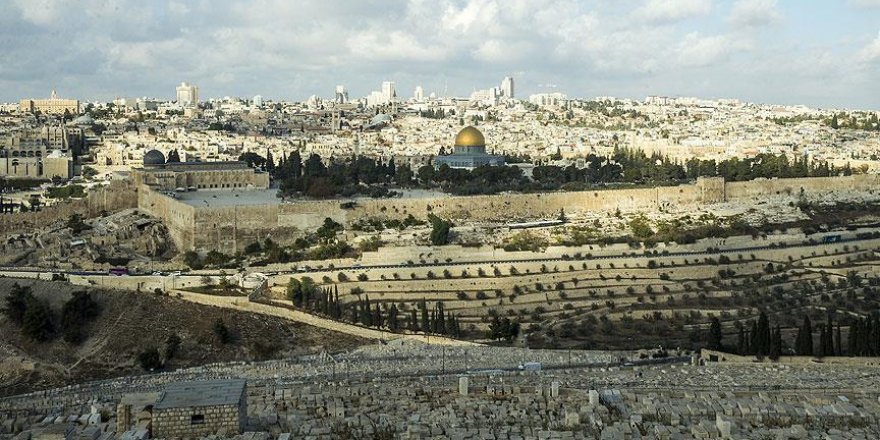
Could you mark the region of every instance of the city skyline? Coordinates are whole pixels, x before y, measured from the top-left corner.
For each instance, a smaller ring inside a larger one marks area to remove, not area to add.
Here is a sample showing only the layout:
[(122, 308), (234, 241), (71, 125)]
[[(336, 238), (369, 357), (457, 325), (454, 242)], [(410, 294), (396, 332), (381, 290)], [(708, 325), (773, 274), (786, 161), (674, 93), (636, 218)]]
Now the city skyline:
[(519, 98), (534, 93), (561, 91), (573, 97), (614, 96), (637, 99), (649, 95), (733, 98), (754, 102), (865, 109), (876, 109), (880, 87), (875, 79), (880, 71), (880, 3), (876, 0), (848, 0), (840, 3), (757, 0), (720, 1), (716, 0), (633, 1), (622, 4), (607, 1), (509, 2), (471, 0), (430, 3), (415, 1), (305, 4), (295, 5), (268, 0), (255, 3), (159, 2), (94, 1), (73, 5), (65, 2), (2, 0), (5, 15), (0, 20), (0, 34), (6, 43), (0, 51), (0, 101), (13, 102), (28, 96), (44, 96), (54, 88), (60, 95), (85, 101), (144, 96), (172, 99), (173, 87), (183, 81), (198, 84), (204, 97), (261, 95), (272, 100), (304, 100), (313, 95), (331, 98), (336, 85), (344, 84), (352, 98), (368, 96), (383, 81), (394, 81), (402, 99), (420, 84), (426, 95), (467, 96), (473, 91), (493, 86), (506, 76), (516, 77)]

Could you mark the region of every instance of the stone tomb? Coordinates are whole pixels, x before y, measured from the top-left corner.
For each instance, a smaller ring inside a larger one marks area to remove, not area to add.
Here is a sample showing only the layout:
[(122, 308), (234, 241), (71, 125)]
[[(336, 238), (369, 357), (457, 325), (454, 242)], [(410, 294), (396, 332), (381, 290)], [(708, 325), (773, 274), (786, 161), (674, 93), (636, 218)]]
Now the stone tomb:
[(190, 382), (180, 382), (169, 385), (160, 396), (153, 409), (152, 425), (154, 438), (197, 438), (219, 433), (230, 435), (240, 434), (243, 430), (246, 419), (246, 381), (242, 379)]

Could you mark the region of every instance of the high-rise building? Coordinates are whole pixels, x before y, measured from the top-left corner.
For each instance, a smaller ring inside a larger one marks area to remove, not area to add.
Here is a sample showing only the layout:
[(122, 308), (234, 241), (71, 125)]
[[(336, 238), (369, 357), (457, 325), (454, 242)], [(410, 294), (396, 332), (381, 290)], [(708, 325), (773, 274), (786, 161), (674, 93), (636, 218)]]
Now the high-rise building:
[(184, 106), (196, 106), (199, 102), (198, 87), (187, 83), (183, 81), (176, 89), (177, 103)]
[(343, 104), (348, 102), (349, 98), (347, 91), (343, 85), (337, 85), (335, 95), (335, 103), (339, 104)]
[(383, 81), (382, 86), (381, 92), (385, 103), (390, 103), (394, 102), (396, 98), (395, 83), (392, 81)]
[(508, 76), (503, 79), (501, 85), (501, 93), (504, 98), (510, 99), (515, 98), (514, 91), (514, 81), (513, 77)]
[(263, 106), (263, 97), (260, 95), (255, 95), (252, 99), (253, 106), (258, 108)]
[(417, 86), (414, 91), (413, 97), (414, 101), (418, 102), (422, 102), (424, 99), (424, 94), (422, 86)]

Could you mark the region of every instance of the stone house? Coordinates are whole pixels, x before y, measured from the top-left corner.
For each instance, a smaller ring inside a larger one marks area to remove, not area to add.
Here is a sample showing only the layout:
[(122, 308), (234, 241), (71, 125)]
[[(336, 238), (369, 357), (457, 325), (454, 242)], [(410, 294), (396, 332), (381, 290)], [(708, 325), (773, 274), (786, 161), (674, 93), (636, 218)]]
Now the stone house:
[(152, 438), (200, 438), (220, 432), (230, 435), (240, 434), (244, 428), (246, 417), (246, 381), (242, 379), (233, 379), (174, 383), (168, 386), (160, 396), (153, 408), (152, 423)]

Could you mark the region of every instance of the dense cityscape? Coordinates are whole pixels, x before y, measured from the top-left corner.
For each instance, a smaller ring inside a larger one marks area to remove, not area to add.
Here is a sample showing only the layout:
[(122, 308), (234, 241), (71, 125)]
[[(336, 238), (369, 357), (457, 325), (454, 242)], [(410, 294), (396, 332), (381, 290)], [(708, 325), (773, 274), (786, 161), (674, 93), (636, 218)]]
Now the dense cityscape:
[[(221, 62), (229, 77), (182, 69), (172, 78), (144, 70), (131, 85), (109, 80), (104, 88), (78, 82), (82, 71), (52, 82), (1, 71), (0, 166), (0, 440), (275, 439), (880, 439), (880, 124), (873, 84), (858, 94), (847, 89), (879, 72), (880, 38), (854, 37), (829, 24), (840, 45), (865, 43), (853, 56), (853, 73), (830, 87), (854, 105), (822, 105), (828, 95), (805, 93), (796, 76), (783, 101), (813, 104), (776, 104), (768, 81), (749, 85), (755, 92), (716, 99), (677, 93), (640, 96), (622, 84), (648, 78), (656, 90), (703, 91), (666, 78), (665, 73), (741, 80), (721, 69), (729, 59), (715, 56), (710, 66), (681, 61), (686, 48), (705, 56), (708, 47), (697, 32), (688, 33), (666, 66), (636, 73), (601, 67), (615, 57), (582, 67), (622, 96), (592, 96), (555, 56), (572, 50), (570, 38), (551, 27), (527, 31), (509, 22), (531, 10), (538, 25), (556, 8), (579, 19), (576, 26), (554, 13), (560, 27), (573, 35), (611, 16), (644, 21), (653, 31), (711, 26), (713, 17), (752, 33), (710, 41), (740, 41), (731, 58), (747, 53), (778, 26), (799, 33), (802, 14), (821, 14), (824, 7), (807, 5), (797, 14), (773, 0), (639, 2), (635, 8), (578, 1), (529, 5), (451, 0), (443, 6), (404, 2), (408, 18), (434, 14), (452, 37), (431, 34), (434, 24), (421, 21), (425, 42), (409, 21), (399, 29), (354, 5), (301, 5), (311, 24), (292, 22), (291, 27), (340, 25), (324, 11), (351, 13), (360, 51), (374, 43), (375, 58), (413, 46), (383, 66), (351, 64), (349, 73), (310, 67), (336, 62), (332, 41), (308, 40), (328, 53), (306, 52), (294, 73), (299, 99), (277, 89), (273, 74), (247, 80), (252, 96), (222, 96), (242, 87), (230, 78), (245, 69)], [(65, 11), (81, 18), (83, 35), (127, 7), (118, 2), (89, 6), (85, 19), (62, 2), (5, 4), (22, 30), (51, 29), (86, 42), (58, 21)], [(425, 73), (432, 56), (453, 58), (467, 37), (485, 32), (540, 60), (529, 44), (548, 44), (547, 67), (496, 55), (494, 38), (472, 50), (469, 68)], [(158, 25), (193, 37), (202, 23), (179, 24), (176, 17), (211, 13), (205, 5), (164, 2), (141, 10), (149, 33)], [(856, 33), (879, 10), (873, 1), (846, 4)], [(240, 14), (289, 13), (285, 5), (224, 5)], [(112, 25), (101, 45), (150, 38)], [(10, 37), (0, 59), (44, 43)], [(773, 47), (780, 64), (801, 49)], [(604, 42), (582, 42), (591, 58)], [(223, 48), (238, 52), (238, 43), (223, 36)], [(143, 48), (127, 51), (123, 60), (150, 52)], [(287, 64), (266, 60), (263, 73)], [(263, 32), (242, 27), (239, 39)], [(367, 33), (387, 29), (387, 42)], [(618, 43), (638, 39), (625, 32)]]

